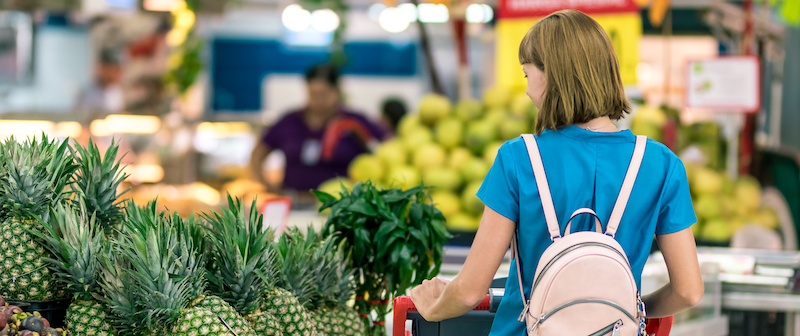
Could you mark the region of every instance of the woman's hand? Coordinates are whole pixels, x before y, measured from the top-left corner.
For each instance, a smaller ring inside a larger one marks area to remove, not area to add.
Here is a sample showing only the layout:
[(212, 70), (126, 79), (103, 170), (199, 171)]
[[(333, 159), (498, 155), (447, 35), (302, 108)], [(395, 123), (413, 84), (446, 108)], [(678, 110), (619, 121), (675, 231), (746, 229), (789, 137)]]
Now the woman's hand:
[(444, 280), (435, 277), (430, 280), (423, 280), (422, 284), (411, 290), (409, 295), (417, 310), (426, 321), (435, 322), (439, 321), (436, 317), (432, 308), (433, 308), (436, 302), (441, 296), (450, 281)]

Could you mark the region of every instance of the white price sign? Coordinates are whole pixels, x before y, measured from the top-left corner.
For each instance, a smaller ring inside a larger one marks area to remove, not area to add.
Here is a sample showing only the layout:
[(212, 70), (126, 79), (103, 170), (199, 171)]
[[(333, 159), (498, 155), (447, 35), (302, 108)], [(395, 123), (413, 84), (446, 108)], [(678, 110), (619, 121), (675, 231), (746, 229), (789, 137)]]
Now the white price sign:
[(759, 61), (756, 57), (740, 56), (726, 56), (719, 58), (689, 61), (688, 66), (687, 94), (686, 99), (687, 107), (720, 111), (754, 113), (760, 109), (760, 66)]

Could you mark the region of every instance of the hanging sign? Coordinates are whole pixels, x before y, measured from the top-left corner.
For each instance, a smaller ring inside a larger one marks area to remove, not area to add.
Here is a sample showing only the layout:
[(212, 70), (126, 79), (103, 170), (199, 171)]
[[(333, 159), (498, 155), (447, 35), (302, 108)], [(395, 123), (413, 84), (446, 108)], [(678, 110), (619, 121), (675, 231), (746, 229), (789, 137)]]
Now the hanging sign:
[(760, 67), (758, 58), (746, 56), (727, 56), (716, 58), (690, 61), (687, 68), (688, 72), (686, 103), (687, 107), (720, 111), (755, 113), (760, 109)]
[[(636, 68), (639, 62), (639, 45), (642, 34), (642, 27), (641, 14), (637, 11), (633, 12), (627, 11), (628, 5), (624, 5), (625, 10), (620, 13), (589, 14), (605, 29), (613, 45), (620, 64), (621, 79), (624, 85), (635, 85), (637, 81)], [(524, 91), (526, 83), (518, 57), (518, 52), (520, 43), (527, 32), (538, 20), (554, 11), (535, 17), (523, 18), (519, 17), (502, 19), (498, 20), (496, 27), (496, 84), (512, 90)], [(500, 3), (508, 2), (513, 0), (501, 0)], [(564, 9), (563, 7), (556, 10)]]
[(575, 9), (590, 15), (595, 14), (622, 13), (628, 12), (633, 13), (639, 13), (639, 7), (631, 0), (500, 0), (498, 3), (498, 19), (519, 18), (544, 17), (556, 11), (566, 9)]

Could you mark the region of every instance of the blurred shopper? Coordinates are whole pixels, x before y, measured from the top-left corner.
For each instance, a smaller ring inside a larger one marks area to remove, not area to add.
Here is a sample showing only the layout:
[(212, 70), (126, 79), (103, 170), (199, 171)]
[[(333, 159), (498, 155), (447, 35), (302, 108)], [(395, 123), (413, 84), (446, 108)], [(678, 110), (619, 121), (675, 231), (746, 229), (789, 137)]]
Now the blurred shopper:
[[(496, 314), (490, 335), (526, 335), (526, 324), (517, 320), (528, 307), (522, 297), (528, 300), (540, 259), (556, 233), (548, 228), (544, 211), (553, 203), (554, 215), (547, 219), (560, 231), (558, 237), (566, 237), (565, 230), (573, 210), (592, 207), (603, 225), (608, 223), (634, 152), (636, 137), (629, 130), (621, 131), (611, 122), (624, 117), (630, 108), (625, 96), (613, 47), (603, 28), (589, 16), (573, 9), (552, 13), (532, 27), (519, 45), (519, 59), (527, 81), (527, 93), (539, 110), (536, 138), (550, 192), (539, 191), (534, 175), (531, 156), (523, 138), (508, 141), (499, 149), (494, 163), (477, 194), (486, 206), (476, 237), (464, 266), (456, 279), (449, 283), (435, 278), (413, 289), (410, 294), (417, 310), (430, 322), (461, 316), (477, 306), (485, 296), (515, 233), (520, 252), (510, 270), (503, 299)], [(669, 271), (670, 283), (643, 298), (648, 318), (666, 317), (696, 305), (704, 292), (691, 226), (696, 222), (685, 169), (680, 159), (664, 146), (652, 140), (646, 140), (640, 169), (614, 238), (626, 253), (637, 288), (641, 286), (641, 275), (655, 235)], [(587, 215), (574, 218), (571, 224), (574, 231), (594, 229), (595, 219)], [(599, 272), (576, 280), (575, 291), (580, 294), (577, 282), (605, 275)], [(583, 318), (574, 316), (568, 322), (581, 327)], [(520, 268), (522, 276), (522, 295), (517, 275)], [(608, 312), (598, 305), (593, 308), (596, 312)], [(628, 329), (631, 322), (626, 319), (624, 323)]]
[[(282, 191), (305, 193), (329, 179), (339, 176), (346, 177), (348, 165), (355, 157), (368, 151), (371, 146), (387, 137), (387, 131), (379, 125), (367, 119), (364, 115), (350, 111), (342, 104), (342, 95), (339, 85), (339, 73), (337, 68), (327, 65), (318, 65), (309, 70), (306, 75), (308, 102), (304, 108), (289, 113), (266, 130), (252, 153), (250, 168), (254, 177), (272, 192)], [(265, 159), (274, 150), (283, 151), (286, 159), (284, 179), (281, 185), (271, 185), (264, 177), (262, 166)]]
[(407, 107), (404, 101), (398, 98), (391, 98), (384, 100), (381, 110), (381, 121), (384, 126), (389, 129), (395, 134), (399, 123), (402, 118), (407, 114)]
[(94, 79), (92, 83), (82, 91), (78, 99), (77, 110), (80, 114), (80, 118), (85, 128), (92, 120), (103, 118), (108, 114), (122, 112), (125, 104), (121, 82), (123, 72), (119, 54), (116, 50), (110, 49), (104, 49), (99, 53), (94, 70)]

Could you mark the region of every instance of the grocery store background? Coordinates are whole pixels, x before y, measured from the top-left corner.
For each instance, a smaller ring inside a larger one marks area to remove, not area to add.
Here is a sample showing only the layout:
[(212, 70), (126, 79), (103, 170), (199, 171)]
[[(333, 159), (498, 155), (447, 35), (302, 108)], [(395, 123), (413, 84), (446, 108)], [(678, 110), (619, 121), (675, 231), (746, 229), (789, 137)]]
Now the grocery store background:
[[(797, 230), (800, 225), (800, 0), (679, 0), (625, 1), (413, 0), (192, 0), (131, 0), (0, 0), (0, 138), (44, 133), (85, 143), (91, 139), (104, 147), (119, 140), (129, 175), (127, 198), (144, 201), (158, 197), (160, 204), (183, 214), (218, 209), (226, 200), (226, 192), (249, 199), (291, 201), (291, 211), (270, 213), (271, 226), (321, 224), (326, 217), (316, 211), (319, 204), (305, 191), (268, 189), (252, 175), (252, 153), (264, 132), (288, 112), (303, 107), (307, 100), (304, 73), (314, 65), (341, 61), (341, 86), (345, 106), (380, 124), (388, 101), (399, 102), (408, 113), (390, 140), (352, 162), (348, 174), (318, 187), (331, 191), (367, 179), (386, 187), (415, 185), (423, 181), (433, 186), (433, 200), (446, 216), (452, 234), (442, 275), (456, 276), (478, 226), (482, 204), (474, 195), (501, 142), (533, 129), (535, 110), (523, 92), (525, 81), (516, 57), (519, 40), (536, 19), (557, 9), (576, 8), (591, 14), (607, 30), (618, 53), (625, 87), (635, 110), (617, 126), (659, 140), (682, 157), (687, 166), (699, 223), (693, 227), (698, 243), (708, 273), (706, 305), (676, 318), (675, 335), (800, 335), (800, 295), (794, 293), (800, 267)], [(287, 159), (275, 151), (261, 165), (264, 179), (279, 186)], [(652, 288), (665, 280), (656, 245), (643, 284)], [(497, 275), (506, 276), (507, 262)]]

